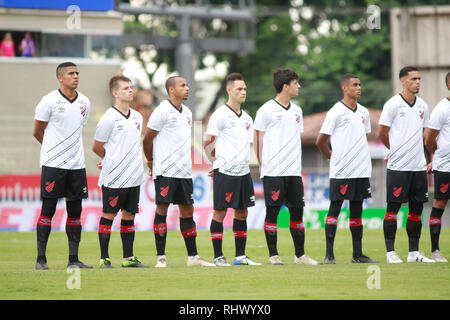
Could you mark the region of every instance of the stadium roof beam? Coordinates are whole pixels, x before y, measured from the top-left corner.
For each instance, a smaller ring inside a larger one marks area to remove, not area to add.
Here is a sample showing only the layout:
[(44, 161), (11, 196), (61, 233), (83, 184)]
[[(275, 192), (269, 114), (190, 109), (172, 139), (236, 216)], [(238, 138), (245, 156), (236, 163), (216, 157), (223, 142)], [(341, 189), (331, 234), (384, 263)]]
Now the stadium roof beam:
[[(195, 53), (199, 51), (204, 51), (228, 53), (234, 53), (243, 55), (254, 50), (255, 45), (253, 40), (247, 38), (247, 23), (255, 25), (255, 8), (253, 0), (239, 0), (239, 9), (223, 8), (213, 8), (209, 5), (185, 6), (180, 7), (164, 5), (152, 5), (137, 7), (124, 3), (117, 4), (116, 11), (128, 14), (147, 14), (165, 16), (172, 16), (177, 18), (176, 23), (178, 31), (178, 37), (170, 37), (152, 34), (153, 33), (123, 33), (123, 45), (139, 46), (143, 44), (153, 44), (158, 49), (175, 49), (175, 63), (177, 71), (187, 80), (191, 93), (189, 99), (185, 102), (192, 110), (195, 118), (196, 117), (195, 106), (195, 90), (194, 67)], [(192, 20), (210, 20), (217, 19), (239, 23), (239, 36), (234, 38), (194, 38), (191, 33), (191, 24)]]

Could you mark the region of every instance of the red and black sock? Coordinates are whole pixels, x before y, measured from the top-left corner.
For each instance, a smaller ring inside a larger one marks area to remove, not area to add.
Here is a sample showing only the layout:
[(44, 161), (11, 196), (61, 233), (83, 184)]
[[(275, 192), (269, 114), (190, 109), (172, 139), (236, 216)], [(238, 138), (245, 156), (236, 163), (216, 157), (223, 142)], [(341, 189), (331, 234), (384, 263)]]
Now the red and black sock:
[(363, 231), (362, 218), (361, 220), (362, 214), (362, 207), (363, 201), (350, 201), (350, 213), (349, 226), (351, 233), (352, 237), (353, 251), (353, 258), (357, 258), (362, 256), (362, 243)]
[(155, 214), (154, 221), (154, 234), (157, 253), (158, 257), (160, 255), (165, 255), (165, 251), (167, 234), (167, 226), (166, 222), (167, 216), (165, 215), (161, 215), (156, 212)]
[(217, 258), (223, 256), (222, 248), (223, 232), (223, 224), (222, 222), (218, 222), (213, 219), (212, 220), (210, 226), (210, 230), (211, 236), (214, 252), (214, 258)]
[(326, 247), (326, 257), (334, 257), (334, 241), (336, 233), (338, 217), (340, 212), (343, 201), (339, 200), (335, 201), (331, 201), (328, 213), (326, 218), (325, 225)]
[(52, 219), (56, 210), (57, 199), (44, 198), (42, 204), (41, 213), (38, 219), (36, 227), (37, 241), (37, 261), (46, 263), (46, 250), (47, 244), (51, 230), (51, 225)]
[(101, 255), (101, 259), (109, 258), (109, 253), (108, 253), (111, 234), (111, 228), (114, 220), (110, 220), (103, 217), (101, 217), (99, 222), (98, 233)]
[(80, 219), (82, 210), (82, 200), (80, 199), (78, 200), (66, 201), (66, 206), (67, 216), (65, 229), (68, 240), (69, 250), (69, 262), (74, 262), (78, 261), (78, 252), (79, 244), (81, 240), (81, 234), (82, 228)]
[(197, 237), (196, 225), (193, 219), (193, 217), (187, 218), (181, 218), (180, 216), (180, 230), (185, 242), (185, 244), (187, 251), (188, 256), (194, 256), (198, 254), (196, 244), (196, 235)]
[(135, 237), (135, 231), (134, 220), (125, 220), (121, 219), (120, 233), (122, 242), (123, 250), (123, 258), (128, 258), (133, 256), (133, 245)]
[(430, 231), (431, 243), (432, 252), (439, 250), (439, 242), (440, 234), (441, 230), (442, 216), (444, 212), (444, 209), (433, 207), (430, 215), (429, 224)]
[(301, 257), (304, 253), (305, 233), (303, 219), (303, 207), (289, 207), (290, 215), (290, 232), (293, 240), (295, 251), (295, 257)]
[(246, 242), (247, 238), (247, 224), (246, 220), (243, 220), (233, 219), (233, 230), (235, 241), (235, 255), (237, 256), (241, 256), (245, 255)]
[(264, 231), (267, 244), (269, 252), (269, 256), (278, 255), (277, 246), (277, 219), (279, 211), (281, 207), (276, 207), (270, 206), (266, 208), (266, 215), (264, 223)]
[(387, 252), (394, 251), (394, 247), (396, 235), (397, 227), (397, 215), (400, 208), (402, 204), (395, 202), (388, 202), (385, 217), (383, 223), (383, 229), (385, 241), (386, 249)]
[(406, 230), (408, 235), (409, 241), (409, 251), (411, 252), (419, 250), (419, 240), (421, 235), (422, 223), (421, 218), (423, 207), (423, 203), (419, 202), (415, 202), (409, 201), (409, 211), (406, 226)]

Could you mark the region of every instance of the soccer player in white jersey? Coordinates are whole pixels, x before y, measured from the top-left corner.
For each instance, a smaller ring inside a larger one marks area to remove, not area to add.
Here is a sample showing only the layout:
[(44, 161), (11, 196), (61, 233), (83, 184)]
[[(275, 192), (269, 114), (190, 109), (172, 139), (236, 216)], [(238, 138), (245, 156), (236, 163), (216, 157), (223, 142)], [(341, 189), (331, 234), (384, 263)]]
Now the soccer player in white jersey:
[[(367, 136), (371, 131), (369, 111), (357, 102), (361, 95), (361, 85), (360, 80), (355, 74), (345, 74), (341, 79), (340, 85), (343, 93), (343, 99), (337, 103), (328, 111), (316, 142), (317, 146), (321, 152), (330, 162), (330, 206), (325, 223), (326, 249), (325, 264), (336, 264), (333, 249), (338, 217), (344, 200), (349, 200), (349, 207), (350, 211), (349, 226), (351, 232), (353, 248), (352, 263), (370, 263), (377, 262), (364, 255), (362, 251), (363, 226), (362, 221), (363, 200), (371, 196), (370, 186), (371, 168), (371, 158), (367, 140)], [(328, 145), (329, 138), (331, 142), (331, 151)]]
[(196, 226), (193, 218), (194, 208), (191, 151), (192, 112), (182, 102), (188, 98), (189, 88), (185, 79), (179, 76), (168, 77), (165, 86), (170, 99), (162, 101), (152, 113), (149, 120), (143, 142), (145, 154), (148, 162), (149, 174), (153, 176), (155, 187), (156, 210), (154, 220), (154, 233), (157, 252), (157, 262), (156, 267), (167, 267), (167, 261), (165, 253), (167, 230), (166, 220), (169, 204), (178, 204), (180, 215), (180, 230), (185, 242), (188, 256), (187, 266), (216, 266), (208, 262), (202, 257), (198, 255), (196, 244)]
[(298, 74), (294, 71), (289, 69), (278, 69), (273, 74), (273, 82), (276, 92), (276, 97), (268, 101), (258, 109), (254, 124), (254, 145), (260, 169), (260, 176), (263, 181), (266, 210), (264, 229), (269, 252), (269, 263), (273, 265), (282, 265), (283, 263), (277, 251), (277, 218), (283, 203), (289, 208), (290, 216), (290, 231), (293, 241), (295, 250), (294, 263), (299, 264), (307, 264), (316, 265), (320, 264), (305, 254), (304, 249), (305, 236), (303, 218), (304, 197), (303, 184), (301, 174), (302, 155), (301, 142), (301, 134), (303, 130), (303, 120), (302, 109), (290, 100), (297, 96), (300, 87)]
[(220, 107), (211, 115), (206, 132), (204, 146), (207, 156), (213, 163), (213, 169), (210, 174), (213, 178), (213, 194), (214, 210), (210, 228), (215, 258), (214, 261), (217, 266), (230, 266), (222, 252), (223, 228), (223, 221), (229, 208), (234, 208), (233, 230), (235, 241), (235, 256), (234, 265), (260, 265), (249, 258), (245, 253), (247, 234), (247, 223), (248, 207), (254, 206), (255, 202), (253, 184), (250, 174), (249, 164), (250, 160), (250, 144), (253, 140), (252, 125), (252, 118), (240, 108), (246, 98), (247, 88), (242, 75), (238, 73), (232, 73), (227, 76), (226, 83), (226, 89), (228, 96), (228, 100), (226, 104)]
[(401, 93), (395, 95), (385, 103), (379, 121), (378, 135), (383, 144), (389, 149), (386, 178), (387, 207), (383, 225), (388, 263), (402, 263), (394, 247), (397, 224), (397, 215), (402, 203), (409, 202), (409, 211), (407, 220), (406, 229), (409, 240), (409, 253), (406, 262), (434, 262), (434, 260), (427, 258), (419, 252), (419, 241), (422, 227), (421, 218), (423, 203), (428, 201), (428, 188), (426, 172), (427, 164), (423, 142), (423, 130), (428, 125), (429, 113), (428, 106), (424, 100), (417, 96), (420, 88), (420, 74), (418, 69), (412, 66), (408, 66), (401, 69), (399, 73), (399, 78), (403, 88)]
[(41, 187), (42, 209), (36, 226), (37, 236), (37, 257), (36, 270), (47, 270), (46, 248), (51, 229), (51, 223), (56, 209), (58, 198), (65, 197), (67, 214), (66, 227), (69, 249), (69, 258), (68, 267), (93, 268), (79, 261), (78, 256), (78, 250), (81, 237), (81, 225), (80, 218), (82, 210), (82, 199), (88, 197), (85, 163), (82, 135), (82, 130), (87, 121), (90, 109), (90, 102), (88, 98), (76, 90), (79, 82), (79, 72), (77, 66), (70, 61), (59, 64), (56, 70), (56, 75), (60, 85), (59, 89), (51, 92), (42, 98), (36, 108), (35, 115), (34, 136), (38, 142), (42, 144), (40, 155), (40, 165), (42, 169), (41, 180)]
[(128, 267), (147, 268), (133, 255), (133, 247), (135, 236), (135, 229), (134, 224), (135, 216), (139, 211), (139, 204), (140, 186), (144, 181), (145, 174), (141, 147), (142, 115), (138, 112), (130, 108), (130, 104), (133, 100), (133, 87), (129, 78), (119, 75), (111, 78), (109, 84), (110, 91), (114, 98), (114, 105), (106, 111), (97, 124), (92, 151), (101, 158), (97, 165), (101, 170), (98, 185), (102, 188), (103, 210), (99, 223), (98, 233), (101, 255), (99, 268), (112, 268), (111, 262), (108, 251), (113, 221), (119, 210), (121, 210), (120, 232), (123, 249), (123, 258), (122, 267)]
[[(450, 194), (450, 101), (450, 95), (440, 101), (435, 107), (431, 113), (430, 120), (428, 126), (425, 130), (425, 145), (429, 152), (434, 155), (432, 162), (428, 164), (427, 169), (428, 173), (434, 172), (434, 199), (429, 221), (431, 241), (431, 258), (437, 262), (449, 262), (441, 253), (439, 247), (439, 242), (441, 227), (442, 216), (445, 210)], [(445, 80), (447, 88), (450, 90), (450, 71), (446, 76)]]

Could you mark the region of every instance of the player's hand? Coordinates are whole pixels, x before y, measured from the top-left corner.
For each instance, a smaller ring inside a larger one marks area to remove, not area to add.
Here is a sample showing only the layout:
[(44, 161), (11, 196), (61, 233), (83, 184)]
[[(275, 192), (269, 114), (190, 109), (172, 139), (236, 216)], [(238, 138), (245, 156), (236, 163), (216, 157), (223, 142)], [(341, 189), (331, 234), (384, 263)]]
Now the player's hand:
[(427, 169), (426, 170), (427, 174), (431, 174), (432, 172), (432, 162), (431, 162), (427, 164)]
[(388, 152), (384, 159), (384, 161), (388, 162), (387, 161), (389, 160), (390, 154), (389, 152)]
[(101, 171), (102, 167), (102, 160), (98, 161), (96, 165), (98, 169), (100, 169)]
[(214, 169), (213, 169), (208, 172), (208, 176), (212, 178), (214, 177)]

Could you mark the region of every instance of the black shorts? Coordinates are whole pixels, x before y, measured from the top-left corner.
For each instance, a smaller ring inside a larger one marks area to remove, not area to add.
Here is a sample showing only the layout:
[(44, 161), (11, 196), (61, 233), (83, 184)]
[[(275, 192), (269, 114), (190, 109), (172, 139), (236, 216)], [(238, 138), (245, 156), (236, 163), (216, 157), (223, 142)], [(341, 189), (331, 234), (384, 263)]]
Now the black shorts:
[(434, 171), (434, 198), (437, 199), (450, 199), (450, 172)]
[(41, 175), (41, 198), (60, 198), (64, 197), (72, 199), (84, 199), (88, 197), (88, 190), (87, 185), (86, 170), (84, 169), (71, 170), (42, 166)]
[(116, 213), (122, 209), (127, 211), (130, 213), (135, 214), (139, 212), (139, 208), (140, 186), (131, 187), (127, 188), (109, 188), (102, 185), (103, 213)]
[(215, 168), (213, 179), (213, 194), (214, 210), (223, 210), (228, 208), (239, 209), (245, 209), (255, 205), (255, 199), (252, 179), (250, 173), (243, 176), (230, 176), (219, 172), (219, 170)]
[(193, 184), (192, 179), (177, 178), (159, 176), (154, 180), (155, 190), (155, 199), (156, 204), (164, 203), (181, 204), (189, 205), (194, 203), (193, 196)]
[(428, 187), (426, 171), (399, 171), (387, 169), (386, 180), (386, 186), (387, 202), (396, 202), (405, 203), (410, 201), (419, 202), (428, 202)]
[(267, 176), (263, 177), (263, 181), (265, 204), (267, 206), (281, 206), (284, 204), (288, 207), (304, 207), (304, 190), (303, 186), (302, 177), (298, 176), (282, 176), (278, 177)]
[(344, 200), (361, 201), (367, 198), (371, 198), (371, 191), (369, 178), (358, 178), (340, 179), (330, 178), (330, 201)]

